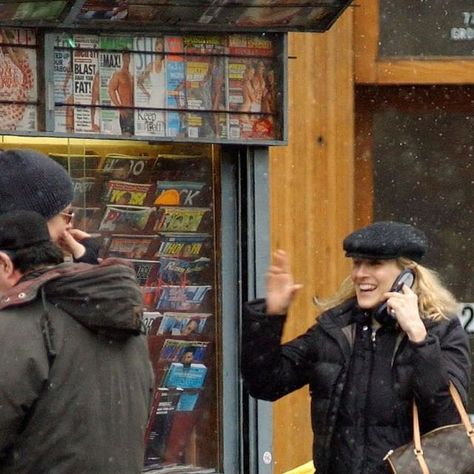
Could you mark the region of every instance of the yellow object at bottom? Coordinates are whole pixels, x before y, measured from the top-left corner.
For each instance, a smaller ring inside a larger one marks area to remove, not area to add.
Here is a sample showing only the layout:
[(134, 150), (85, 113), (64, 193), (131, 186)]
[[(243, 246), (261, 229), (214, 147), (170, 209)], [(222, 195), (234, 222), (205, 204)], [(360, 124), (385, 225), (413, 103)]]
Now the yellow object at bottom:
[(285, 474), (312, 474), (316, 471), (314, 469), (313, 460), (309, 462), (304, 464), (284, 473)]

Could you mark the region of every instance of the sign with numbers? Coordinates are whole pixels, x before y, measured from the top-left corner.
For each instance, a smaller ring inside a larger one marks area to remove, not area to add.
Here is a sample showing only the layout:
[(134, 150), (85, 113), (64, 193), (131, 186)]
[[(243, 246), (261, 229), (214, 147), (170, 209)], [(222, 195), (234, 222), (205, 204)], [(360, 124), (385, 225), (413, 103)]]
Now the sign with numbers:
[(474, 334), (474, 303), (461, 303), (461, 307), (460, 316), (461, 322), (465, 330), (470, 334)]

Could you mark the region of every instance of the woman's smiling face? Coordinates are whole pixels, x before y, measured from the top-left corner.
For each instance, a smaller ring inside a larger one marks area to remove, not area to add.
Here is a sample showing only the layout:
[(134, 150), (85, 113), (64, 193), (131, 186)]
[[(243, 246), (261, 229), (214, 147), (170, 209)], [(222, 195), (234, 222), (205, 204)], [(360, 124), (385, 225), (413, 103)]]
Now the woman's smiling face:
[(373, 309), (385, 301), (384, 294), (390, 290), (395, 280), (402, 270), (395, 259), (385, 260), (354, 258), (351, 276), (352, 281), (354, 284), (357, 300), (359, 307), (363, 309)]

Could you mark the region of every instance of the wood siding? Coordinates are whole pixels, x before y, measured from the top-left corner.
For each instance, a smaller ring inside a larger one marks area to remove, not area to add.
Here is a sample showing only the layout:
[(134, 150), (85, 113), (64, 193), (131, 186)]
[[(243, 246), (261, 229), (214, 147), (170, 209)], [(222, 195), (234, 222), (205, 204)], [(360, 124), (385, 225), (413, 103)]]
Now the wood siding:
[[(349, 8), (328, 33), (323, 34), (295, 33), (289, 35), (289, 127), (288, 146), (270, 148), (271, 245), (273, 250), (281, 248), (289, 252), (296, 281), (304, 284), (291, 310), (285, 329), (284, 339), (288, 340), (304, 332), (314, 321), (316, 309), (312, 302), (314, 295), (324, 297), (332, 293), (347, 274), (349, 267), (343, 256), (341, 244), (343, 237), (354, 228), (353, 173), (354, 139), (352, 21), (353, 12)], [(274, 403), (274, 474), (282, 473), (311, 459), (312, 436), (310, 418), (308, 389), (304, 388)]]

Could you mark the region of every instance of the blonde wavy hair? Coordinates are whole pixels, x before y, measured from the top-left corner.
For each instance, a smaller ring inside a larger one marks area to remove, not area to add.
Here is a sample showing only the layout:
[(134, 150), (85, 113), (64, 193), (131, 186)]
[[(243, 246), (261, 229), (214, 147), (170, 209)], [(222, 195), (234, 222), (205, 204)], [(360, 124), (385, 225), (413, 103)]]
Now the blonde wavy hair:
[[(449, 319), (456, 317), (459, 309), (459, 305), (455, 298), (449, 290), (445, 288), (436, 272), (413, 261), (404, 257), (396, 259), (400, 269), (410, 268), (415, 271), (415, 282), (412, 290), (417, 294), (419, 311), (422, 318), (434, 320)], [(343, 303), (355, 296), (355, 288), (350, 275), (343, 280), (343, 281), (334, 295), (328, 298), (320, 300), (316, 297), (312, 300), (321, 312)]]

